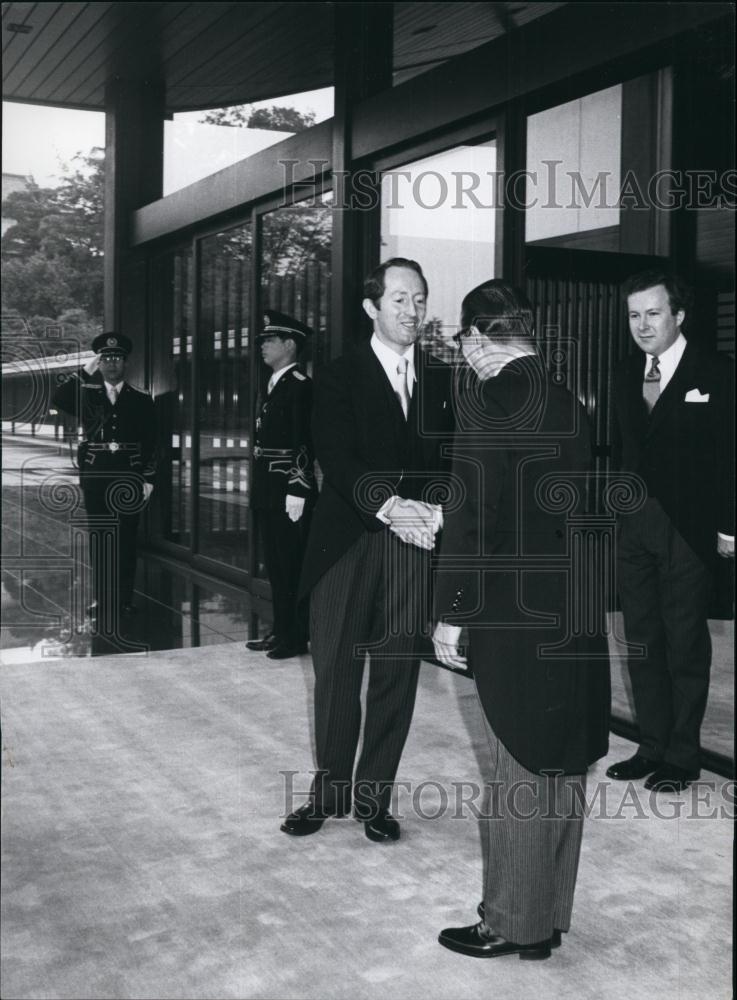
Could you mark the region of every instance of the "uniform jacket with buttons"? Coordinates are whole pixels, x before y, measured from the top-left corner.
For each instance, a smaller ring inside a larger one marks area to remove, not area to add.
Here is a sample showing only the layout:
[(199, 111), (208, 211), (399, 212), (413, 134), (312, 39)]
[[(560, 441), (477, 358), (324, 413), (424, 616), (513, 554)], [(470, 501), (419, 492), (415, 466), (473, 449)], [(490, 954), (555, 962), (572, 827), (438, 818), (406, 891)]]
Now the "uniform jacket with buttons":
[[(587, 412), (569, 392), (551, 381), (538, 359), (528, 357), (508, 363), (497, 376), (480, 383), (468, 370), (460, 387), (459, 428), (453, 448), (458, 503), (446, 512), (436, 585), (436, 617), (469, 628), (469, 660), (485, 713), (495, 734), (522, 765), (536, 774), (548, 769), (576, 775), (607, 752), (610, 702), (609, 667), (603, 610), (595, 634), (568, 639), (570, 625), (578, 620), (571, 591), (575, 585), (576, 553), (569, 550), (566, 508), (571, 497), (578, 497), (573, 514), (585, 512), (586, 474), (592, 457)], [(588, 575), (586, 599), (595, 607), (601, 574)], [(558, 646), (558, 655), (544, 655), (543, 647)]]
[(251, 506), (255, 509), (284, 511), (286, 495), (303, 498), (310, 501), (316, 494), (310, 422), (312, 403), (312, 380), (296, 366), (283, 373), (269, 394), (264, 394), (258, 403), (254, 439), (254, 454)]
[[(114, 443), (121, 445), (120, 451), (112, 452), (118, 467), (140, 473), (148, 483), (154, 481), (156, 469), (154, 404), (149, 394), (124, 383), (114, 407), (109, 401), (103, 379), (99, 371), (91, 375), (82, 369), (59, 385), (53, 397), (53, 404), (65, 412), (73, 415), (83, 430), (84, 441), (80, 446), (80, 459), (89, 451), (88, 444)], [(83, 471), (88, 463), (81, 460), (79, 469)]]

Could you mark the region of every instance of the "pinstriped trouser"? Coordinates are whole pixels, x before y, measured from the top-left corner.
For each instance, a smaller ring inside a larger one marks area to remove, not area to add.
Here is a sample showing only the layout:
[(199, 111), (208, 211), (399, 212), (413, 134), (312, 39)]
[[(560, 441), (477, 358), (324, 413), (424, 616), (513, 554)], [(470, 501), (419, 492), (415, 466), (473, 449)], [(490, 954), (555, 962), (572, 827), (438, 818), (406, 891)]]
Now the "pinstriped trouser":
[(484, 899), (486, 923), (504, 938), (519, 944), (529, 944), (550, 938), (554, 929), (569, 931), (582, 837), (586, 775), (541, 775), (529, 771), (516, 760), (496, 736), (484, 716), (491, 754), (492, 801), (487, 811), (488, 853)]
[[(429, 554), (423, 550), (403, 543), (388, 531), (366, 532), (325, 574), (312, 591), (310, 606), (310, 636), (315, 675), (315, 733), (317, 766), (324, 773), (315, 784), (315, 803), (327, 812), (344, 813), (350, 810), (352, 797), (358, 818), (366, 819), (390, 804), (392, 786), (412, 719), (419, 671), (418, 640), (428, 616)], [(361, 722), (361, 691), (367, 646), (370, 658), (369, 679), (361, 756), (353, 774)]]

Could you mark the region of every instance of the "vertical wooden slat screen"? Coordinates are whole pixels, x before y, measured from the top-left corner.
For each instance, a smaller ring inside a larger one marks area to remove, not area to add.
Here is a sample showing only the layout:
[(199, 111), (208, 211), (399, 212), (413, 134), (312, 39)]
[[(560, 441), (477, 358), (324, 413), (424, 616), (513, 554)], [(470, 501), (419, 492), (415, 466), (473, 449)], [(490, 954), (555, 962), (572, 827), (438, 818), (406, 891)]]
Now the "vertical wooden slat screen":
[(613, 372), (619, 362), (632, 349), (621, 292), (621, 283), (629, 275), (664, 262), (655, 258), (564, 249), (528, 247), (526, 258), (526, 291), (534, 307), (536, 331), (548, 369), (565, 374), (565, 383), (587, 409), (593, 435), (596, 484), (589, 498), (589, 508), (600, 512), (603, 477), (610, 471), (612, 440), (612, 388)]

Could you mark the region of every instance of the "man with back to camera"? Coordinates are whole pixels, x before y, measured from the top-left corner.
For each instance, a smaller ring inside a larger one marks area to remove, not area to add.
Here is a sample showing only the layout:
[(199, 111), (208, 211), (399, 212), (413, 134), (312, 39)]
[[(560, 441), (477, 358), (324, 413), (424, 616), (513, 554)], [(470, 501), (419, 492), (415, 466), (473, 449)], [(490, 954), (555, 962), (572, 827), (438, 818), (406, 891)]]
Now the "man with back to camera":
[[(441, 468), (440, 443), (453, 427), (450, 403), (450, 369), (421, 350), (417, 342), (426, 311), (427, 285), (420, 266), (414, 261), (394, 257), (376, 268), (364, 282), (363, 308), (373, 324), (373, 335), (316, 374), (313, 433), (316, 456), (325, 478), (315, 510), (302, 574), (301, 591), (310, 595), (310, 635), (315, 674), (315, 735), (318, 772), (308, 802), (288, 816), (280, 829), (293, 837), (317, 833), (328, 816), (345, 816), (352, 806), (370, 841), (385, 842), (399, 840), (400, 826), (389, 810), (394, 780), (412, 717), (419, 670), (418, 641), (428, 619), (429, 556), (442, 516), (433, 491), (434, 473)], [(355, 764), (361, 720), (361, 687), (367, 646), (370, 660), (363, 743), (359, 761)]]
[(264, 559), (272, 591), (274, 620), (271, 634), (261, 639), (246, 642), (248, 649), (264, 651), (270, 659), (286, 659), (307, 652), (307, 615), (297, 606), (297, 590), (312, 506), (316, 494), (310, 428), (313, 383), (298, 365), (298, 358), (312, 333), (311, 327), (285, 314), (269, 309), (264, 316), (264, 328), (257, 338), (264, 363), (271, 369), (266, 394), (257, 407), (254, 440), (254, 468), (251, 499), (263, 545)]
[[(117, 606), (125, 616), (134, 614), (133, 594), (136, 565), (136, 543), (140, 512), (152, 493), (156, 468), (154, 406), (151, 396), (125, 382), (127, 360), (133, 345), (129, 337), (113, 332), (106, 332), (95, 337), (91, 345), (95, 355), (83, 368), (58, 386), (53, 398), (54, 406), (74, 416), (83, 429), (84, 439), (79, 445), (78, 460), (80, 480), (86, 513), (91, 517), (114, 517), (118, 530), (117, 549), (109, 553), (104, 541), (104, 528), (90, 524), (90, 552), (92, 557), (95, 595), (94, 614), (99, 619), (103, 601), (108, 611)], [(109, 623), (112, 619), (109, 613), (103, 619)]]
[(689, 311), (690, 291), (678, 276), (657, 269), (632, 276), (625, 285), (630, 332), (639, 350), (620, 365), (615, 378), (615, 416), (621, 467), (642, 477), (647, 499), (639, 511), (621, 516), (617, 550), (618, 589), (623, 615), (626, 641), (643, 646), (642, 652), (630, 653), (628, 664), (640, 741), (635, 755), (608, 768), (607, 776), (621, 781), (647, 777), (644, 787), (660, 792), (681, 791), (700, 776), (700, 729), (708, 697), (711, 649), (707, 620), (716, 559), (734, 557), (734, 363), (730, 357), (702, 349), (686, 340), (681, 329)]
[[(467, 664), (458, 647), (462, 625), (469, 629), (468, 662), (473, 672), (489, 744), (492, 798), (485, 822), (488, 848), (484, 897), (475, 925), (443, 929), (438, 939), (442, 946), (470, 957), (491, 958), (514, 954), (523, 959), (547, 959), (570, 926), (583, 829), (587, 767), (607, 753), (610, 698), (609, 665), (604, 616), (594, 619), (591, 610), (602, 606), (590, 596), (602, 582), (596, 562), (585, 584), (569, 580), (575, 562), (568, 536), (567, 512), (554, 501), (571, 493), (574, 518), (584, 506), (591, 449), (587, 413), (575, 397), (547, 375), (535, 343), (530, 303), (521, 291), (497, 278), (476, 287), (464, 297), (458, 341), (469, 368), (459, 369), (457, 413), (459, 428), (455, 437), (453, 473), (465, 502), (447, 514), (438, 566), (436, 608), (439, 620), (434, 636), (436, 656), (456, 670)], [(572, 590), (586, 605), (568, 606)], [(571, 625), (576, 621), (586, 622), (577, 634)]]

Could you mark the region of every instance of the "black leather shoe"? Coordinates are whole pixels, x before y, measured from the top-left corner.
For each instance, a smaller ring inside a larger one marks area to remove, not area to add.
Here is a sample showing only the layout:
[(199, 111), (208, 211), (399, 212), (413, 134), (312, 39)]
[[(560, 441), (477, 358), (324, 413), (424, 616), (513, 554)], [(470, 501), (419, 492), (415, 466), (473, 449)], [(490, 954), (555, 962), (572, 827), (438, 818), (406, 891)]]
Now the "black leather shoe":
[(318, 832), (328, 815), (316, 808), (312, 802), (308, 802), (287, 817), (280, 827), (281, 831), (293, 836), (306, 836)]
[(278, 643), (277, 637), (272, 632), (266, 636), (260, 639), (248, 640), (245, 644), (248, 649), (254, 651), (267, 651), (273, 649)]
[(660, 767), (661, 762), (644, 757), (637, 753), (629, 759), (615, 763), (608, 768), (605, 775), (616, 780), (636, 780), (647, 776)]
[(138, 609), (133, 603), (128, 602), (121, 604), (121, 612), (123, 616), (130, 617), (138, 613)]
[(549, 958), (551, 953), (551, 939), (524, 945), (511, 942), (487, 929), (483, 921), (471, 926), (459, 928), (445, 928), (438, 937), (439, 943), (450, 950), (472, 957), (490, 958), (513, 954), (518, 954), (520, 959), (533, 960), (541, 960)]
[[(558, 929), (554, 929), (553, 934), (550, 940), (550, 948), (557, 948), (561, 946), (562, 942), (562, 932)], [(485, 919), (485, 903), (482, 901), (477, 908), (477, 912), (482, 921)]]
[(274, 660), (293, 658), (307, 653), (308, 649), (306, 644), (299, 644), (285, 643), (276, 645), (267, 652), (267, 657)]
[(652, 773), (645, 783), (644, 788), (658, 792), (681, 792), (692, 782), (698, 779), (700, 775), (700, 771), (690, 771), (669, 763), (663, 763)]
[(400, 839), (400, 827), (398, 821), (392, 817), (388, 811), (384, 811), (371, 820), (364, 822), (366, 837), (372, 841), (379, 842), (396, 841)]

